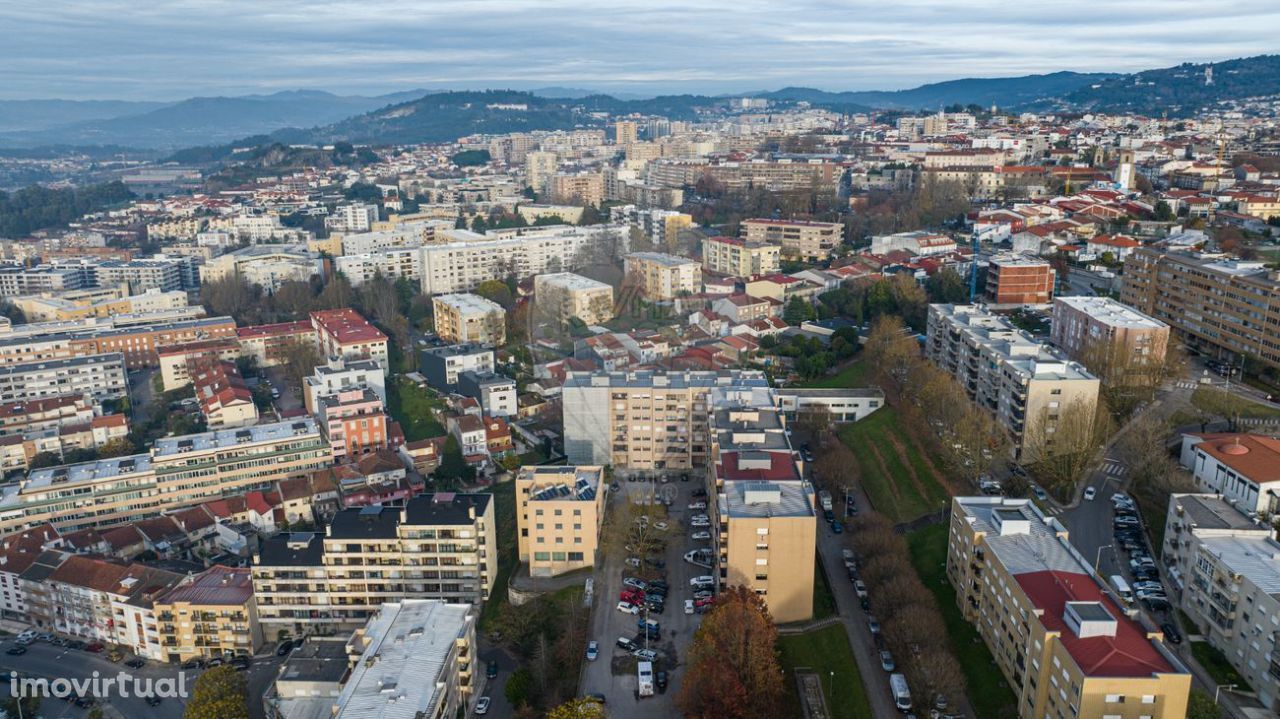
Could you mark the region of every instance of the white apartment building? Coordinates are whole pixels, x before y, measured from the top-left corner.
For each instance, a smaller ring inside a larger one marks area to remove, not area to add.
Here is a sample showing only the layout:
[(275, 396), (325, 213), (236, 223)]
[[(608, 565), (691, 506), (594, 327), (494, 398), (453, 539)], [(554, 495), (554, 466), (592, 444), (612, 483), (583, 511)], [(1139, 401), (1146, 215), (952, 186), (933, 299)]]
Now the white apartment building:
[(433, 316), (435, 332), (442, 340), (452, 343), (474, 343), (498, 346), (505, 342), (506, 312), (501, 305), (474, 294), (464, 293), (437, 295), (433, 300)]
[(561, 325), (576, 317), (588, 326), (606, 322), (614, 316), (614, 299), (612, 286), (592, 279), (568, 272), (535, 275), (534, 291), (535, 301), (539, 317), (547, 317)]
[(97, 402), (128, 397), (128, 384), (124, 355), (119, 353), (107, 353), (0, 366), (0, 402), (22, 401), (70, 395), (79, 396), (89, 395)]
[(379, 275), (393, 281), (402, 276), (417, 284), (421, 284), (422, 272), (422, 248), (412, 248), (393, 248), (358, 254), (343, 255), (334, 259), (335, 270), (344, 274), (354, 287), (358, 287)]
[(340, 232), (367, 232), (379, 217), (379, 211), (376, 205), (357, 203), (338, 206), (325, 220), (326, 227), (333, 231)]
[(1014, 439), (1016, 451), (1019, 455), (1037, 445), (1049, 446), (1063, 411), (1070, 409), (1086, 412), (1091, 418), (1097, 401), (1099, 380), (1078, 363), (1068, 360), (1051, 347), (1033, 340), (1028, 334), (979, 306), (967, 305), (933, 304), (929, 308), (926, 356), (937, 365), (955, 376), (975, 403), (993, 413)]
[(248, 247), (215, 257), (200, 268), (200, 278), (203, 283), (238, 274), (248, 282), (272, 291), (285, 281), (309, 281), (312, 276), (323, 273), (323, 265), (317, 254), (310, 252), (304, 244), (278, 245), (273, 244)]
[(386, 400), (385, 375), (384, 371), (377, 361), (372, 359), (347, 360), (339, 356), (330, 356), (325, 364), (316, 367), (314, 373), (303, 381), (304, 404), (308, 411), (313, 414), (317, 411), (319, 398), (351, 389), (364, 388), (372, 390), (385, 405)]
[(466, 230), (448, 230), (442, 234), (447, 241), (422, 248), (422, 291), (427, 294), (449, 293), (470, 291), (486, 280), (503, 280), (510, 276), (521, 278), (547, 273), (576, 270), (594, 251), (601, 251), (608, 243), (608, 236), (613, 235), (625, 243), (626, 229), (615, 225), (594, 225), (585, 227), (558, 226), (543, 228), (521, 228), (489, 232), (484, 235)]

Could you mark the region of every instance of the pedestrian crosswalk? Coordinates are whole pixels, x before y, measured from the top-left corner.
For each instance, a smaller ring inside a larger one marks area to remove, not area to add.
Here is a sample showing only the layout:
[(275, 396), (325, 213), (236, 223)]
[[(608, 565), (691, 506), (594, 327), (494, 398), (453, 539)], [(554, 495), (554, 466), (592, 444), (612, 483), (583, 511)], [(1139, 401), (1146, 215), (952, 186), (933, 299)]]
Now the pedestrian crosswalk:
[(1119, 461), (1107, 459), (1102, 467), (1102, 471), (1109, 476), (1118, 478), (1123, 477), (1127, 470), (1127, 468)]
[(1180, 381), (1176, 383), (1176, 387), (1180, 389), (1194, 389), (1200, 386), (1199, 383), (1190, 381)]
[(1280, 423), (1280, 419), (1274, 418), (1239, 418), (1239, 423), (1252, 426), (1267, 425), (1272, 425)]

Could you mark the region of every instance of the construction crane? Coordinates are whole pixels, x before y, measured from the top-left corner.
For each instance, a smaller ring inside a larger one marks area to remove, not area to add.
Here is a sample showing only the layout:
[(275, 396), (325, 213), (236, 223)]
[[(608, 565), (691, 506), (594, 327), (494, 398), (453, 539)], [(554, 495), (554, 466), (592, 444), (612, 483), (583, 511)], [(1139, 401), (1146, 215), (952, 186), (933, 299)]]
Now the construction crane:
[(972, 250), (969, 294), (969, 300), (971, 304), (975, 303), (977, 299), (978, 257), (979, 246), (980, 244), (978, 231), (975, 227), (971, 235), (971, 246)]

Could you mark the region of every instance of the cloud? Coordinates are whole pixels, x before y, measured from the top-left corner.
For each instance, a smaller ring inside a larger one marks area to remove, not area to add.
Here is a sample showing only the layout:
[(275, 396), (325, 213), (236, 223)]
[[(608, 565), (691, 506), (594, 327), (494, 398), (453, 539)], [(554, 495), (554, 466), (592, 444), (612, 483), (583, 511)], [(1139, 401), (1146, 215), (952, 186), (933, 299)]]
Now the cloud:
[(1062, 70), (1125, 71), (1272, 52), (1280, 21), (1280, 5), (1272, 0), (1044, 0), (1015, 2), (1008, 0), (823, 0), (706, 2), (617, 0), (607, 4), (565, 0), (273, 0), (181, 0), (147, 4), (121, 0), (64, 0), (52, 4), (8, 3), (0, 6), (0, 97), (175, 99), (194, 95), (231, 94), (301, 87), (367, 94), (421, 87), (529, 87), (564, 85), (633, 92), (732, 92), (800, 84), (828, 89), (897, 89), (925, 82), (972, 76), (1004, 76)]

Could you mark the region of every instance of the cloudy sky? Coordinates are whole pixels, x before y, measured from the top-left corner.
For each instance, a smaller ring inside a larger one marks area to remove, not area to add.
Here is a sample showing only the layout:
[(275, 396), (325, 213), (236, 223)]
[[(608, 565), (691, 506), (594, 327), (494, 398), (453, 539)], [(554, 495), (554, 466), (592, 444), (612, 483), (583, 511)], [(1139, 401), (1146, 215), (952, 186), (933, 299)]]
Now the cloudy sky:
[(832, 90), (897, 89), (932, 81), (977, 76), (1006, 76), (1062, 70), (1127, 71), (1275, 52), (1280, 45), (1280, 1), (1262, 0), (697, 0), (175, 0), (0, 0), (0, 98), (139, 99), (171, 100), (196, 95), (226, 95), (309, 87), (356, 95), (411, 89), (567, 86), (635, 93), (730, 92), (800, 85)]

